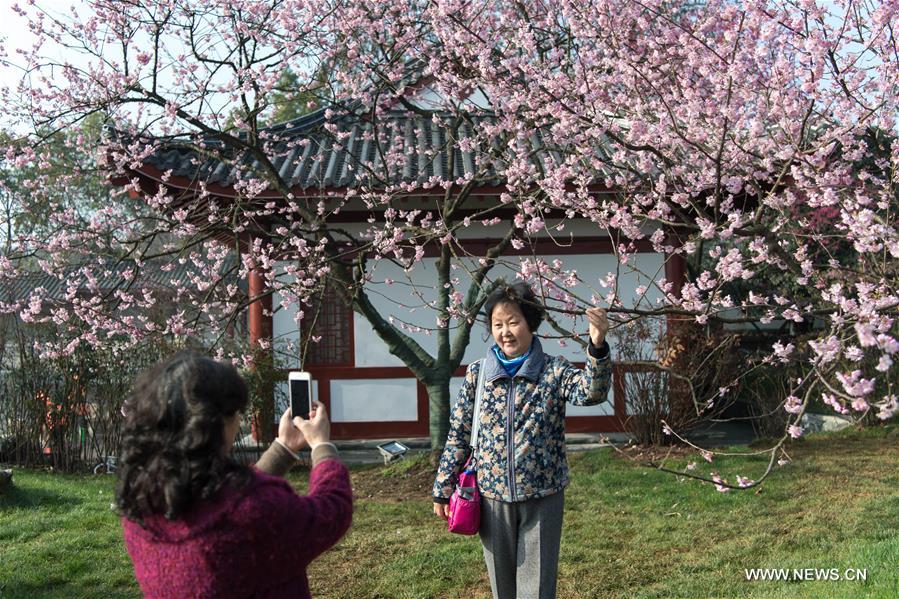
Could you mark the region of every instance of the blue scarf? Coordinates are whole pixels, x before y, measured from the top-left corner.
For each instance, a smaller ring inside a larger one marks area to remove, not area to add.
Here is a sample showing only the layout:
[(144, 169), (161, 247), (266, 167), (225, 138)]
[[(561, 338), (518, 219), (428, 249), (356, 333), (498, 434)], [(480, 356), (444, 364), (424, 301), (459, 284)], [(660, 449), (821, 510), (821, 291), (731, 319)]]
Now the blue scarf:
[(502, 366), (510, 377), (514, 376), (524, 362), (530, 354), (533, 346), (533, 341), (531, 346), (526, 353), (518, 357), (510, 359), (506, 357), (495, 343), (492, 347), (493, 352)]

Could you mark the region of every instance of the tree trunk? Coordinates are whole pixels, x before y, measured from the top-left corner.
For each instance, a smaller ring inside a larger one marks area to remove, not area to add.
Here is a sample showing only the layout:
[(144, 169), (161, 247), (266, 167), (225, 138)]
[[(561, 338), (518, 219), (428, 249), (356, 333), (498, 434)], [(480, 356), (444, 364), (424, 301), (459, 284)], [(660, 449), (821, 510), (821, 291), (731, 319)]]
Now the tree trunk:
[(280, 372), (275, 369), (273, 356), (271, 350), (258, 348), (253, 351), (252, 372), (248, 380), (251, 402), (250, 406), (252, 434), (255, 440), (265, 446), (271, 443), (276, 435), (274, 404), (275, 379), (280, 377)]
[[(273, 407), (270, 401), (264, 401), (260, 406), (258, 412), (253, 415), (252, 425), (258, 441), (265, 447), (275, 439), (275, 424), (274, 420), (275, 416)], [(268, 385), (265, 390), (264, 398), (272, 397), (274, 393), (274, 385)]]
[(446, 442), (449, 426), (450, 391), (449, 387), (450, 377), (439, 377), (443, 380), (434, 381), (427, 385), (429, 413), (429, 433), (432, 451), (438, 452), (442, 450)]

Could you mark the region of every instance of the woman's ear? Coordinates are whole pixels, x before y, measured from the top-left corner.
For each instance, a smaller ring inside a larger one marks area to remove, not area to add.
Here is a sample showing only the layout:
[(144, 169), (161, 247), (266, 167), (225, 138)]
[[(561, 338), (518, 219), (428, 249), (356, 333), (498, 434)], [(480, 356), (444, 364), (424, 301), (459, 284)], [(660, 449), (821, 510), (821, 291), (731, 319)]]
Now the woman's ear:
[(229, 453), (240, 430), (241, 418), (241, 413), (237, 410), (233, 415), (223, 417), (223, 447), (225, 454)]

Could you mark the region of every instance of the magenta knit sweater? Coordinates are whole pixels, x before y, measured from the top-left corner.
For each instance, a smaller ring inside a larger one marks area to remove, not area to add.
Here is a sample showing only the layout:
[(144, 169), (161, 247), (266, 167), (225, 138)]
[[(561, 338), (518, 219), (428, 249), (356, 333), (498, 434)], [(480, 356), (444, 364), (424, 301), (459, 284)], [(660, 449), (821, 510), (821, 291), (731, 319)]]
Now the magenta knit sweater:
[(352, 516), (352, 491), (347, 468), (337, 460), (327, 459), (312, 468), (307, 496), (299, 496), (284, 479), (253, 470), (251, 482), (240, 490), (227, 488), (175, 521), (169, 521), (160, 515), (146, 518), (146, 528), (122, 518), (126, 547), (134, 563), (136, 577), (145, 596), (152, 598), (171, 598), (208, 597), (213, 598), (262, 597), (309, 598), (310, 594), (306, 571), (307, 565), (317, 556), (335, 544), (349, 528)]

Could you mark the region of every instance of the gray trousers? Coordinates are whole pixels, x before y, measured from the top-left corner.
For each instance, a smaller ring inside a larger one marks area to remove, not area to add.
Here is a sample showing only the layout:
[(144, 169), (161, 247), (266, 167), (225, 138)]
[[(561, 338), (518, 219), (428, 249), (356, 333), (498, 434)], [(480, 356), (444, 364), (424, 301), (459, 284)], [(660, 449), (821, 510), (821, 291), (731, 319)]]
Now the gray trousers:
[(494, 599), (554, 599), (556, 595), (556, 583), (564, 507), (564, 491), (549, 496), (515, 503), (496, 501), (482, 497), (480, 535)]

